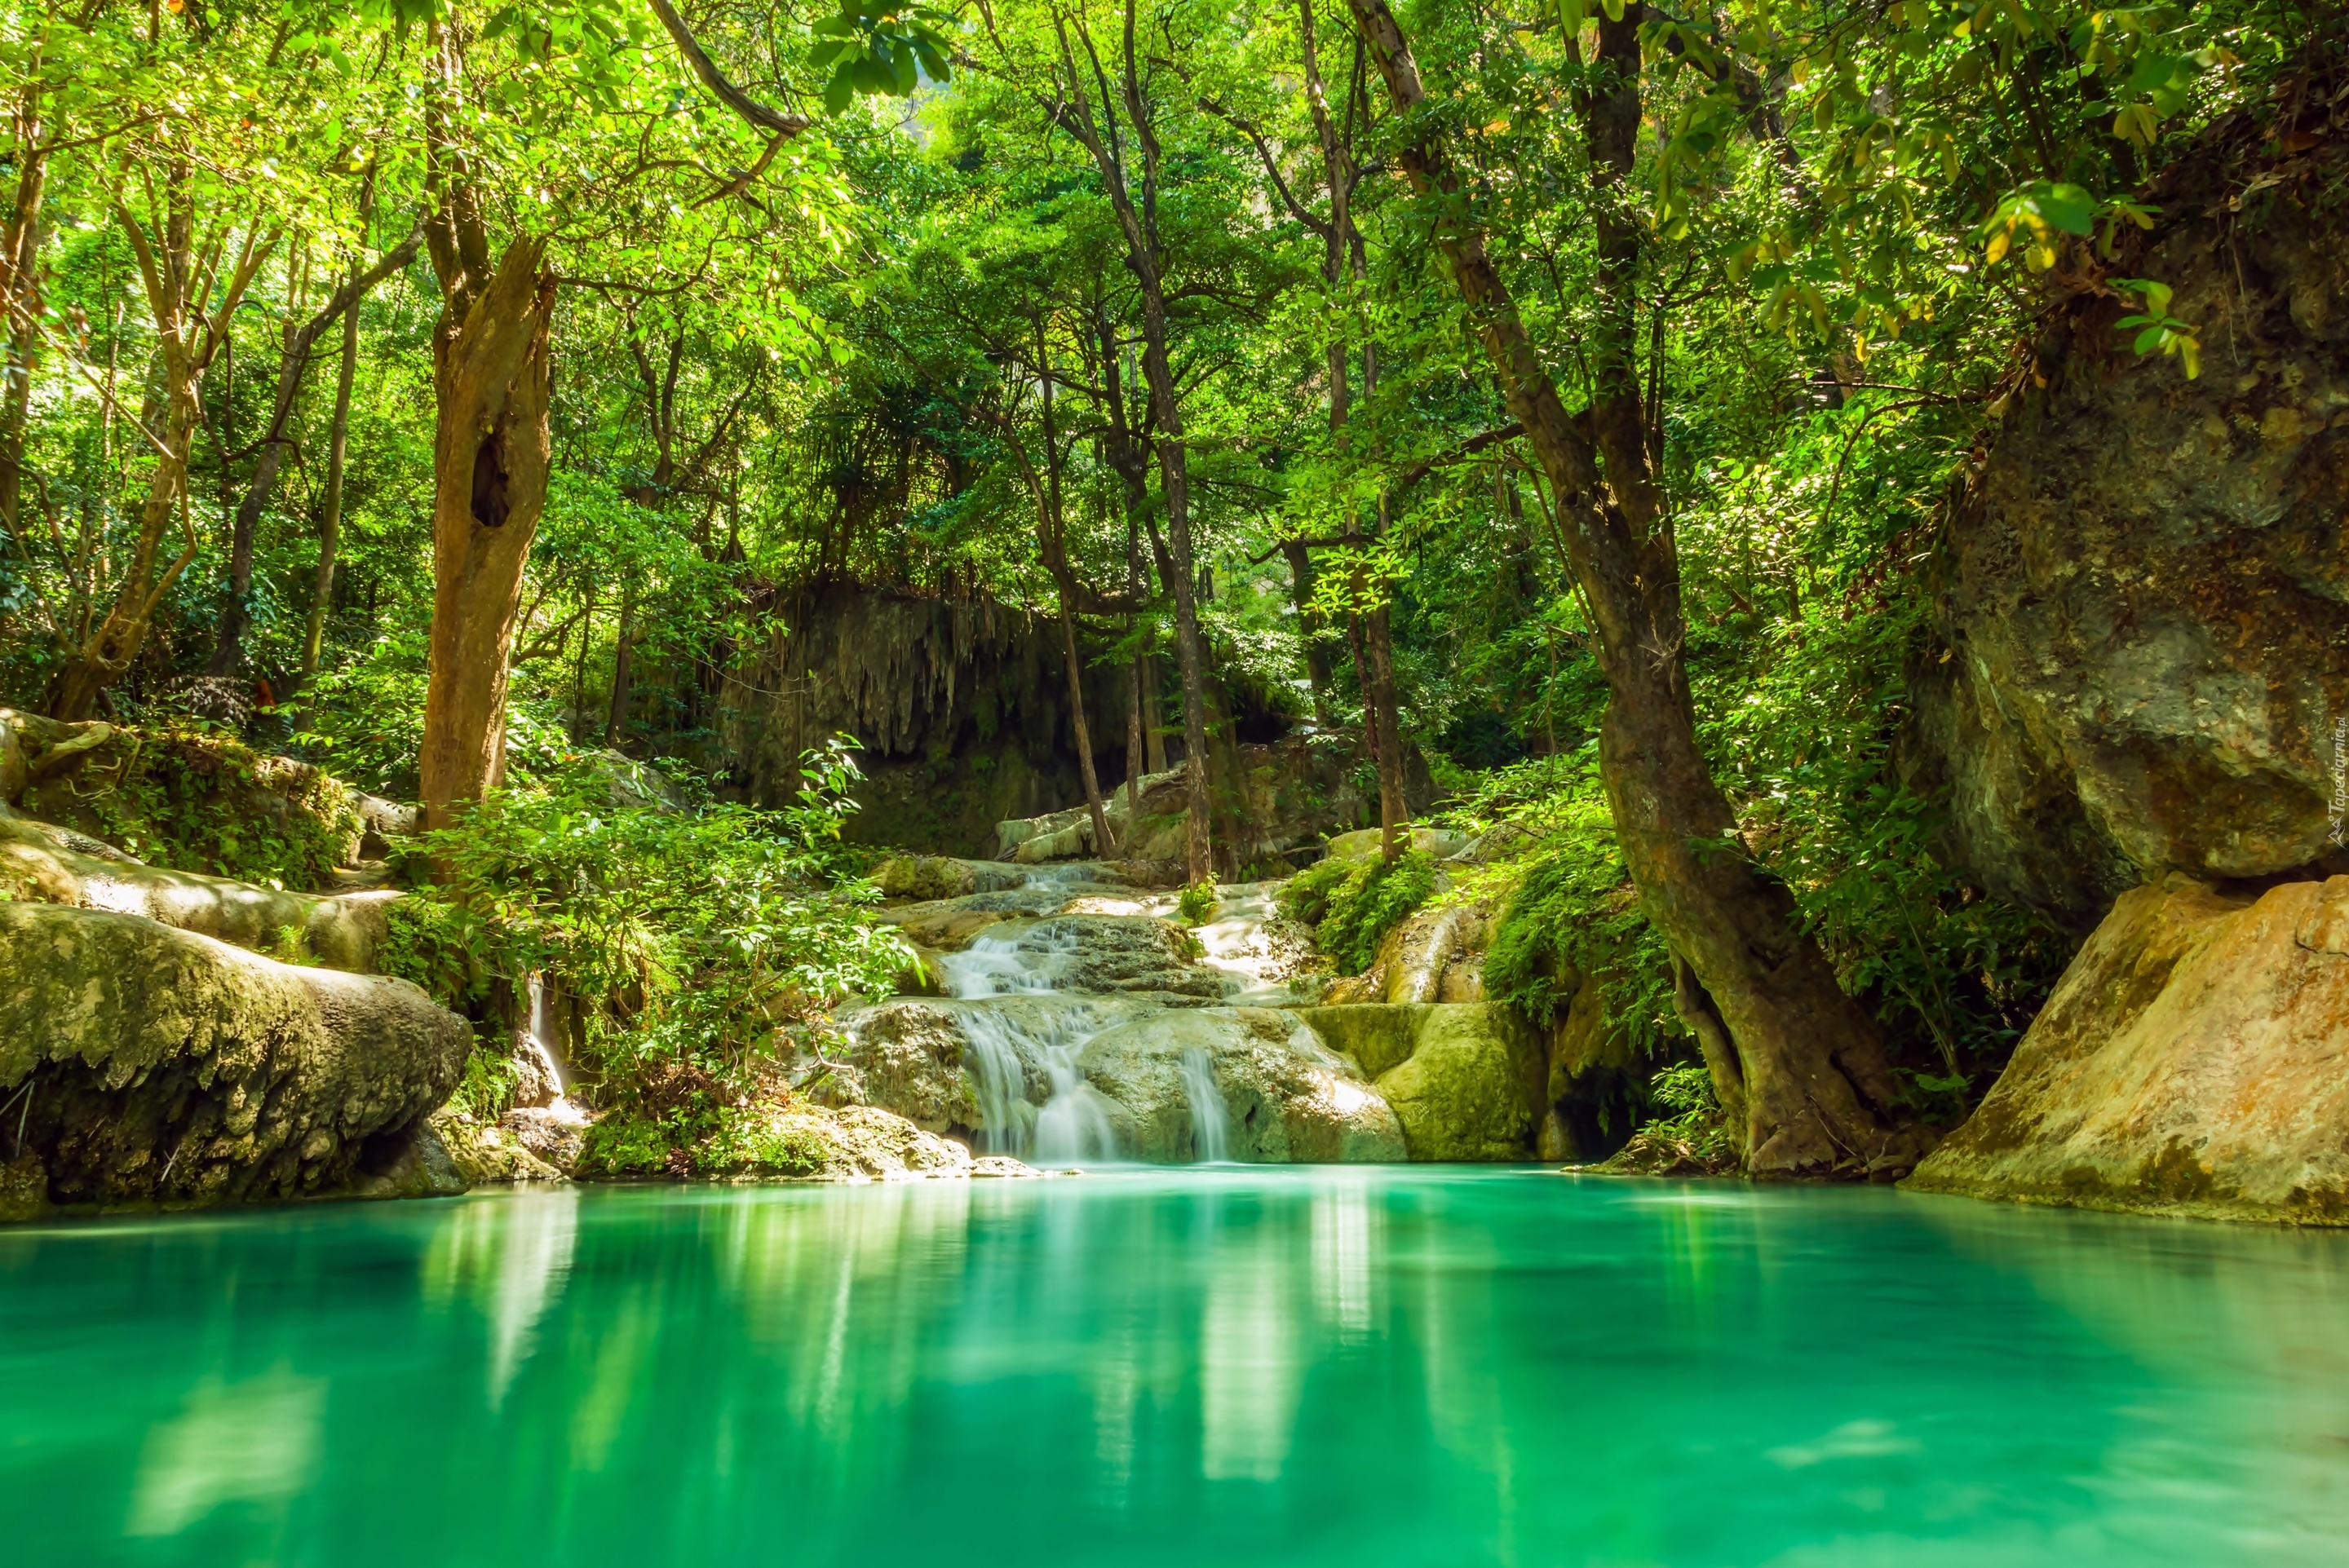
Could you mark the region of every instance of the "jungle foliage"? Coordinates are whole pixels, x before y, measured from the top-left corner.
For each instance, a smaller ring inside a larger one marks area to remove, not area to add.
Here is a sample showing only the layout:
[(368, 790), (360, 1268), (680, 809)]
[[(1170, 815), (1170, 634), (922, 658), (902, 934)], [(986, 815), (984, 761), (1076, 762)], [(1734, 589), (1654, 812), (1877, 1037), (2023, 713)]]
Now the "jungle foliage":
[[(1211, 6), (1190, 0), (578, 0), (18, 1), (0, 11), (0, 274), (7, 365), (0, 416), (0, 701), (234, 741), (171, 741), (121, 828), (205, 868), (316, 882), (317, 846), (219, 839), (181, 774), (286, 749), (367, 789), (412, 798), (425, 751), (440, 467), (472, 464), (476, 516), (507, 516), (506, 469), (440, 450), (451, 278), (500, 262), (450, 249), (460, 230), (537, 247), (552, 370), (537, 530), (492, 642), (505, 664), (503, 784), (428, 844), (389, 948), (398, 969), (486, 1017), (532, 973), (578, 1002), (595, 1068), (655, 1115), (714, 1116), (785, 1029), (835, 995), (885, 987), (903, 954), (866, 921), (835, 830), (854, 782), (838, 752), (803, 769), (801, 798), (750, 799), (746, 663), (783, 636), (794, 592), (844, 582), (1068, 616), (1071, 643), (1133, 675), (1153, 745), (1182, 746), (1202, 681), (1268, 695), (1288, 718), (1361, 734), (1384, 699), (1470, 831), (1513, 824), (1519, 847), (1477, 884), (1500, 907), (1488, 990), (1533, 1019), (1555, 1018), (1587, 975), (1661, 1074), (1693, 1060), (1662, 936), (1611, 819), (1597, 745), (1609, 693), (1601, 618), (1577, 568), (1578, 508), (1534, 451), (1444, 245), (1473, 228), (1569, 422), (1626, 407), (1677, 603), (1694, 738), (1735, 822), (1704, 847), (1757, 868), (1878, 1027), (1919, 1104), (1943, 1113), (1985, 1085), (2067, 956), (2063, 936), (1951, 869), (1936, 804), (1906, 781), (1907, 666), (1930, 647), (1930, 571), (1944, 500), (2033, 364), (2034, 325), (2051, 301), (2090, 293), (2123, 309), (2116, 347), (2194, 377), (2211, 323), (2177, 320), (2165, 280), (2121, 275), (2127, 238), (2159, 224), (2159, 174), (2216, 119), (2280, 101), (2339, 30), (2333, 10), (2273, 0), (2101, 8), (2067, 0), (1735, 0), (1695, 8), (1608, 0)], [(1309, 870), (1288, 897), (1348, 970), (1433, 890), (1430, 867), (1408, 856)], [(661, 759), (693, 809), (615, 804), (599, 753)], [(1399, 111), (1368, 28), (1392, 25), (1413, 50), (1425, 101)], [(1092, 716), (1105, 789), (1122, 779), (1123, 713)], [(1592, 127), (1627, 101), (1637, 119), (1619, 169)], [(1433, 146), (1456, 181), (1417, 190), (1407, 166)], [(1656, 1091), (1673, 1118), (1702, 1111), (1684, 1073)], [(1185, 686), (1186, 615), (1205, 669)]]

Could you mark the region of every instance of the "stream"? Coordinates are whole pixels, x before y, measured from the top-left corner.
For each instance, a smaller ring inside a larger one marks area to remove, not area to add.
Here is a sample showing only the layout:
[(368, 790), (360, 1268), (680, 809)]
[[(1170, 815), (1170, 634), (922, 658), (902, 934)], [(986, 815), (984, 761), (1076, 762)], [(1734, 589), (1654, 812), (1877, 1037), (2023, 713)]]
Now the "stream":
[(2349, 1235), (2026, 1210), (1896, 1192), (1576, 1178), (1520, 1169), (1221, 1167), (1065, 1179), (786, 1189), (591, 1188), (13, 1229), (0, 1235), (0, 1531), (11, 1563), (577, 1565), (910, 1563), (1345, 1565), (2309, 1563), (2335, 1561), (2349, 1530)]
[(861, 1042), (879, 1018), (899, 1026), (909, 1007), (946, 1023), (959, 1041), (955, 1071), (967, 1075), (975, 1116), (937, 1128), (968, 1138), (977, 1150), (1060, 1167), (1140, 1161), (1189, 1163), (1286, 1157), (1286, 1140), (1268, 1131), (1302, 1099), (1376, 1101), (1353, 1064), (1329, 1050), (1287, 1009), (1312, 998), (1309, 985), (1292, 984), (1309, 951), (1296, 932), (1282, 932), (1275, 906), (1278, 882), (1223, 885), (1210, 917), (1190, 930), (1175, 923), (1176, 895), (1131, 889), (1092, 862), (1063, 862), (1027, 868), (980, 867), (1017, 885), (885, 911), (911, 934), (957, 944), (935, 954), (943, 996), (844, 1011), (843, 1026)]

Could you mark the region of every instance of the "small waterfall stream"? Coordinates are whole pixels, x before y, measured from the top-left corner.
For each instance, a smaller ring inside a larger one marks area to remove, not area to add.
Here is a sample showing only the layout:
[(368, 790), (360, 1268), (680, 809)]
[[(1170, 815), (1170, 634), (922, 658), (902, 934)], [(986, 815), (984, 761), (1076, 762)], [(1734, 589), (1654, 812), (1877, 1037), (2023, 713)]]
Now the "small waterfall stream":
[[(980, 1121), (976, 1139), (982, 1152), (1009, 1154), (1052, 1163), (1116, 1161), (1133, 1152), (1121, 1147), (1111, 1102), (1087, 1078), (1080, 1060), (1086, 1046), (1104, 1032), (1172, 1010), (1172, 1004), (1151, 995), (1120, 995), (1079, 987), (1089, 934), (1098, 943), (1104, 923), (1151, 922), (1173, 914), (1174, 900), (1105, 882), (1094, 863), (1063, 862), (1030, 868), (1017, 893), (992, 895), (1025, 919), (1007, 920), (937, 959), (947, 1000), (928, 1005), (950, 1015), (961, 1033)], [(1193, 1158), (1205, 1161), (1231, 1158), (1231, 1115), (1208, 1051), (1194, 1047), (1182, 1053), (1179, 1079), (1189, 1107)], [(1265, 993), (1261, 979), (1240, 965), (1216, 962), (1219, 952), (1241, 953), (1247, 946), (1246, 923), (1269, 916), (1269, 893), (1249, 900), (1249, 889), (1236, 889), (1243, 897), (1199, 932), (1206, 967), (1225, 970), (1219, 987), (1227, 1000)], [(1086, 919), (1058, 919), (1065, 906), (1076, 908)]]

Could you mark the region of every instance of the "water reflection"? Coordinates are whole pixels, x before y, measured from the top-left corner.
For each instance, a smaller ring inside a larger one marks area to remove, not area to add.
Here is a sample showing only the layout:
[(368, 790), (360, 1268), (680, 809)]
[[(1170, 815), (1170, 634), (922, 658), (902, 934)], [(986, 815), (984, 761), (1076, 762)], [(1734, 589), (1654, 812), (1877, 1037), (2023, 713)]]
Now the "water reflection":
[(501, 1405), (515, 1373), (533, 1347), (536, 1326), (563, 1291), (576, 1242), (578, 1193), (576, 1188), (560, 1187), (481, 1196), (460, 1207), (434, 1236), (424, 1264), (424, 1300), (437, 1306), (462, 1297), (485, 1316), (490, 1326), (487, 1392), (492, 1409)]
[(248, 1504), (272, 1523), (281, 1519), (286, 1505), (310, 1482), (320, 1454), (326, 1383), (281, 1367), (233, 1383), (209, 1377), (189, 1391), (179, 1413), (151, 1429), (141, 1454), (126, 1531), (134, 1538), (175, 1535), (226, 1505)]
[(923, 1183), (851, 1190), (564, 1191), (109, 1232), (101, 1227), (0, 1236), (0, 1539), (24, 1562), (895, 1562), (943, 1553), (983, 1563), (1523, 1562), (2315, 1562), (2349, 1532), (2349, 1239), (2018, 1212), (1897, 1195), (1587, 1182), (1496, 1172), (1231, 1171), (1028, 1183)]

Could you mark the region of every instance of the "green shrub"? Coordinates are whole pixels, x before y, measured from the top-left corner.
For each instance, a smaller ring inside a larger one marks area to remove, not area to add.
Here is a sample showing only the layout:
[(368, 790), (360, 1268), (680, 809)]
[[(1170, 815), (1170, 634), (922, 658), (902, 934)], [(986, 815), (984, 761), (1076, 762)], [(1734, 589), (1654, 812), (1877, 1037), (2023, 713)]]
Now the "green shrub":
[(1177, 898), (1177, 916), (1186, 925), (1196, 926), (1213, 921), (1218, 907), (1216, 885), (1211, 881), (1187, 884)]
[(1280, 892), (1278, 901), (1282, 914), (1314, 926), (1317, 944), (1337, 965), (1341, 974), (1358, 975), (1371, 966), (1385, 936), (1425, 903), (1434, 892), (1434, 864), (1423, 851), (1410, 851), (1391, 861), (1375, 856), (1359, 860), (1325, 860), (1299, 873)]
[(424, 849), (440, 880), (400, 903), (384, 965), (445, 998), (479, 997), (489, 982), (501, 977), (520, 995), (532, 974), (543, 975), (584, 1009), (583, 1068), (605, 1107), (667, 1111), (686, 1083), (709, 1105), (729, 1104), (757, 1089), (779, 1029), (853, 995), (887, 995), (915, 956), (894, 928), (875, 922), (864, 907), (877, 892), (847, 873), (837, 834), (855, 775), (841, 746), (810, 754), (800, 804), (777, 813), (729, 805), (692, 811), (612, 805), (606, 779), (591, 766), (495, 795), (453, 827), (427, 835)]
[(520, 1083), (516, 1064), (505, 1051), (487, 1047), (478, 1040), (468, 1057), (462, 1077), (448, 1102), (451, 1108), (485, 1123), (494, 1121), (511, 1109)]
[(585, 1130), (576, 1169), (581, 1175), (608, 1177), (668, 1174), (671, 1169), (671, 1157), (678, 1146), (675, 1128), (667, 1120), (616, 1112), (604, 1116)]

